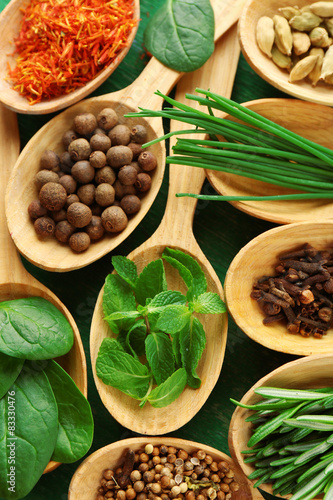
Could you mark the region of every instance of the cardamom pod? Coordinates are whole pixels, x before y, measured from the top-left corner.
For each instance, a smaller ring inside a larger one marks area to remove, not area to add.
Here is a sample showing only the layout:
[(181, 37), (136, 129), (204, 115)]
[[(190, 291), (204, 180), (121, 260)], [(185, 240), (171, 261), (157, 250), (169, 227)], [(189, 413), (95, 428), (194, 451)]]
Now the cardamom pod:
[(322, 19), (318, 16), (311, 12), (306, 12), (306, 11), (301, 14), (302, 15), (297, 15), (292, 18), (289, 22), (290, 26), (294, 29), (300, 31), (309, 31), (314, 28), (320, 25), (322, 21)]
[(275, 37), (274, 24), (272, 19), (266, 16), (262, 16), (257, 22), (256, 31), (256, 37), (257, 43), (261, 51), (271, 58), (272, 57), (271, 52), (274, 42)]
[(311, 45), (314, 47), (322, 47), (324, 48), (329, 46), (332, 44), (332, 40), (329, 36), (327, 30), (323, 27), (316, 27), (311, 30), (309, 34), (310, 42), (311, 40)]
[(324, 56), (320, 78), (320, 80), (322, 80), (326, 82), (327, 83), (332, 84), (333, 82), (333, 46), (330, 46), (326, 52)]
[(278, 15), (274, 15), (273, 20), (274, 24), (275, 36), (275, 42), (281, 52), (286, 55), (291, 55), (292, 51), (293, 42), (291, 29), (287, 19), (282, 16)]
[(320, 1), (314, 3), (309, 6), (312, 12), (318, 16), (323, 17), (332, 17), (333, 15), (333, 2), (331, 1)]
[(315, 47), (310, 50), (309, 55), (317, 55), (318, 57), (317, 61), (314, 67), (310, 73), (309, 72), (308, 77), (312, 83), (312, 86), (315, 87), (320, 78), (325, 51), (321, 48), (319, 48)]
[(302, 59), (297, 62), (297, 63), (292, 69), (289, 76), (289, 82), (292, 83), (303, 79), (311, 72), (315, 65), (317, 61), (318, 57), (318, 55), (308, 55)]
[(296, 7), (286, 6), (287, 7), (282, 7), (278, 9), (282, 16), (286, 18), (288, 21), (293, 17), (300, 14), (300, 10)]
[(286, 55), (279, 51), (279, 50), (275, 44), (272, 49), (272, 59), (275, 64), (282, 69), (287, 69), (288, 71), (291, 69), (292, 65), (292, 61), (291, 57)]
[(309, 35), (307, 34), (308, 33), (296, 31), (292, 33), (293, 41), (293, 50), (296, 55), (301, 55), (305, 53), (310, 49), (311, 43)]

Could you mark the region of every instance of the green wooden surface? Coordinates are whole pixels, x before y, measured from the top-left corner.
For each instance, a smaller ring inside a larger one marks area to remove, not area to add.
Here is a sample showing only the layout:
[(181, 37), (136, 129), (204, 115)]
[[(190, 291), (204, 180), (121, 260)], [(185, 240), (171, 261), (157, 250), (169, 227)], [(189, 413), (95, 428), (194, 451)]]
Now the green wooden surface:
[[(228, 398), (239, 399), (257, 380), (282, 364), (295, 359), (295, 356), (286, 355), (272, 351), (254, 342), (245, 335), (229, 317), (228, 340), (221, 375), (207, 402), (190, 422), (170, 435), (207, 444), (229, 454), (227, 438), (229, 424), (234, 408)], [(93, 381), (89, 352), (89, 331), (95, 303), (106, 276), (111, 270), (111, 254), (85, 268), (68, 273), (53, 273), (41, 270), (24, 261), (29, 272), (53, 291), (70, 310), (79, 328), (86, 353), (88, 369), (88, 398), (91, 404), (95, 423), (95, 436), (90, 453), (121, 438), (136, 437), (134, 433), (123, 427), (114, 420), (102, 404)], [(239, 211), (228, 203), (199, 201), (194, 220), (194, 234), (201, 248), (211, 263), (223, 284), (227, 269), (237, 252), (254, 237), (271, 228), (274, 224), (254, 218)], [(147, 60), (143, 45), (143, 33), (149, 17), (164, 0), (141, 0), (141, 20), (137, 36), (130, 51), (123, 62), (113, 74), (93, 95), (100, 95), (122, 88), (132, 82), (142, 70)], [(238, 102), (267, 97), (288, 97), (271, 86), (256, 75), (241, 55), (239, 62), (232, 98)], [(150, 211), (129, 238), (114, 251), (114, 255), (127, 255), (149, 237), (159, 225), (165, 208), (168, 183), (168, 170), (167, 168), (163, 185)], [(31, 493), (24, 498), (28, 500), (66, 500), (70, 479), (80, 462), (68, 465), (64, 464), (50, 474), (44, 475)], [(53, 116), (49, 114), (40, 116), (18, 116), (22, 148), (39, 128)], [(206, 181), (202, 192), (214, 194), (213, 188)], [(6, 0), (0, 0), (0, 9), (6, 5)]]

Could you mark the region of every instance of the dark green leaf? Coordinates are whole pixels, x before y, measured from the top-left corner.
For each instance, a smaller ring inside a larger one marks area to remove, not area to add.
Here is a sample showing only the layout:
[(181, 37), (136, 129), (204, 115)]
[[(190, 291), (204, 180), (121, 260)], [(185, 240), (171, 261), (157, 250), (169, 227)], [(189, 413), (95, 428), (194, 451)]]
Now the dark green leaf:
[(214, 14), (209, 0), (167, 0), (160, 8), (153, 17), (149, 23), (144, 34), (144, 38), (146, 49), (150, 52), (165, 65), (178, 71), (185, 72), (193, 71), (202, 66), (212, 53), (214, 49)]
[(265, 491), (260, 488), (258, 488), (258, 490), (265, 500), (281, 500), (281, 497), (278, 497), (271, 494)]
[(166, 307), (176, 304), (186, 304), (186, 298), (181, 292), (168, 290), (160, 293), (154, 297), (150, 303), (146, 306), (146, 310), (148, 314), (148, 320), (152, 331), (156, 330), (155, 329), (156, 323), (160, 315)]
[(198, 388), (202, 382), (196, 373), (196, 369), (206, 343), (206, 336), (202, 325), (197, 318), (193, 318), (193, 320), (189, 326), (189, 327), (183, 329), (180, 334), (180, 349), (183, 366), (186, 370), (188, 377), (187, 384), (193, 388)]
[(24, 362), (24, 359), (15, 358), (11, 356), (8, 356), (4, 354), (0, 353), (0, 400), (4, 396), (11, 386), (14, 383), (20, 372)]
[(112, 256), (112, 263), (117, 273), (134, 289), (138, 276), (137, 270), (136, 266), (133, 261), (124, 256)]
[(175, 361), (177, 369), (178, 367), (179, 369), (182, 365), (182, 363), (180, 349), (180, 332), (177, 332), (173, 334), (172, 339), (172, 345)]
[(194, 304), (194, 311), (198, 313), (205, 314), (217, 314), (226, 312), (226, 307), (220, 296), (216, 293), (211, 292), (207, 292), (202, 294), (195, 300)]
[(110, 314), (104, 318), (108, 323), (121, 320), (133, 319), (137, 319), (140, 315), (141, 314), (137, 311), (118, 311)]
[(140, 274), (137, 281), (135, 289), (135, 294), (137, 302), (142, 305), (146, 305), (147, 299), (152, 299), (156, 295), (162, 292), (167, 290), (167, 286), (164, 267), (161, 259), (150, 262), (143, 270)]
[(161, 384), (163, 382), (170, 376), (171, 376), (175, 369), (174, 355), (173, 354), (172, 343), (167, 334), (160, 332), (151, 332), (146, 338), (145, 344), (146, 346), (146, 357), (157, 384)]
[(71, 463), (76, 461), (83, 457), (91, 447), (93, 436), (94, 424), (90, 405), (85, 397), (77, 387), (73, 380), (53, 359), (44, 370), (45, 373), (51, 385), (58, 407), (58, 418), (59, 426), (55, 448), (52, 456), (52, 460), (64, 463)]
[(147, 398), (151, 405), (156, 408), (161, 408), (171, 404), (174, 400), (178, 398), (186, 386), (187, 376), (185, 368), (180, 368), (175, 372), (164, 382), (153, 389)]
[(116, 388), (136, 399), (142, 399), (145, 395), (149, 387), (150, 375), (146, 366), (141, 363), (128, 353), (124, 352), (117, 340), (109, 338), (105, 338), (100, 347), (96, 363), (96, 371), (99, 378), (106, 384)]
[(145, 353), (145, 340), (147, 333), (147, 328), (144, 320), (138, 320), (133, 326), (127, 333), (125, 342), (126, 344), (126, 350), (134, 356), (139, 357)]
[[(26, 496), (33, 488), (41, 476), (52, 455), (56, 442), (58, 427), (58, 411), (56, 401), (49, 382), (44, 372), (33, 363), (26, 361), (18, 377), (7, 393), (0, 401), (0, 498), (15, 500)], [(8, 490), (8, 474), (14, 470), (9, 467), (15, 467), (15, 492)]]
[(188, 288), (190, 288), (192, 284), (192, 279), (193, 281), (192, 275), (185, 265), (181, 263), (176, 259), (164, 253), (163, 255), (163, 259), (171, 265), (176, 269), (177, 269), (184, 282)]
[(73, 331), (66, 317), (52, 304), (48, 301), (40, 297), (31, 297), (27, 298), (0, 302), (0, 352), (15, 357), (23, 359), (48, 359), (66, 354), (71, 348), (73, 344)]
[(163, 331), (172, 335), (186, 327), (190, 322), (192, 314), (185, 305), (173, 305), (167, 307), (161, 314), (156, 324), (157, 328)]
[[(133, 292), (130, 286), (120, 276), (113, 274), (109, 274), (106, 278), (103, 295), (103, 310), (105, 317), (106, 317), (113, 313), (119, 312), (136, 311), (136, 304)], [(126, 330), (130, 328), (134, 322), (133, 318), (113, 321), (107, 321), (112, 331), (117, 334), (122, 330)]]

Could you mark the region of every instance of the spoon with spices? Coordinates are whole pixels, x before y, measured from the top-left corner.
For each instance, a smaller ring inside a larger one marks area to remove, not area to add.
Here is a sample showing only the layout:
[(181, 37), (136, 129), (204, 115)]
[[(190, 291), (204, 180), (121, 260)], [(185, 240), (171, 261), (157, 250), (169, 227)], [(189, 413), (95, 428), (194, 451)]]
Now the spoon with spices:
[[(41, 297), (53, 304), (66, 317), (74, 333), (74, 344), (69, 353), (59, 359), (61, 365), (73, 379), (82, 393), (87, 397), (87, 373), (85, 356), (79, 331), (75, 322), (69, 311), (56, 295), (38, 281), (25, 270), (18, 253), (11, 239), (6, 225), (5, 208), (5, 189), (11, 169), (18, 156), (20, 143), (16, 115), (0, 103), (0, 148), (2, 153), (0, 160), (0, 202), (1, 206), (0, 213), (0, 302), (29, 297)], [(45, 472), (49, 472), (57, 467), (59, 463), (50, 461)]]
[[(102, 401), (113, 417), (126, 427), (137, 433), (155, 435), (165, 434), (175, 430), (188, 422), (199, 410), (207, 399), (219, 377), (224, 355), (227, 335), (227, 314), (212, 315), (208, 314), (200, 316), (207, 338), (206, 346), (198, 366), (198, 374), (202, 381), (200, 388), (194, 390), (187, 387), (175, 401), (166, 407), (157, 409), (148, 404), (139, 409), (138, 402), (118, 390), (106, 385), (98, 378), (95, 368), (99, 348), (104, 338), (110, 336), (110, 330), (104, 318), (102, 301), (104, 292), (102, 288), (97, 301), (91, 325), (90, 348), (94, 379)], [(200, 193), (205, 177), (204, 170), (174, 165), (170, 165), (170, 173), (169, 190), (166, 209), (160, 225), (154, 234), (143, 244), (127, 256), (137, 265), (138, 273), (152, 261), (161, 257), (166, 246), (180, 250), (190, 255), (197, 261), (204, 272), (208, 283), (208, 291), (223, 295), (221, 283), (213, 268), (203, 253), (194, 237), (192, 227), (196, 204), (193, 199), (176, 198), (175, 193), (190, 189)], [(236, 26), (233, 26), (216, 45), (214, 53), (202, 68), (182, 79), (177, 88), (177, 99), (185, 101), (185, 92), (193, 92), (198, 85), (204, 88), (214, 88), (228, 97), (231, 93), (239, 55), (239, 49)], [(171, 266), (165, 265), (168, 289), (184, 291), (184, 286), (177, 272)], [(178, 130), (179, 124), (171, 123), (171, 130)]]
[[(39, 267), (50, 271), (63, 272), (81, 268), (97, 260), (117, 247), (136, 228), (152, 205), (160, 188), (164, 174), (165, 162), (165, 147), (158, 143), (149, 149), (157, 158), (157, 166), (152, 173), (151, 189), (141, 198), (141, 208), (134, 216), (130, 217), (127, 225), (123, 231), (116, 233), (107, 233), (104, 237), (90, 245), (88, 249), (81, 253), (73, 252), (66, 244), (61, 244), (54, 238), (39, 239), (27, 212), (29, 204), (39, 196), (35, 184), (35, 177), (40, 168), (40, 158), (45, 150), (51, 150), (59, 154), (65, 150), (62, 141), (63, 132), (72, 128), (74, 117), (79, 114), (88, 112), (97, 116), (100, 111), (108, 107), (114, 108), (119, 118), (119, 123), (125, 123), (131, 128), (139, 123), (146, 126), (148, 133), (148, 140), (152, 140), (163, 135), (163, 127), (161, 118), (144, 119), (123, 117), (130, 112), (137, 112), (139, 106), (159, 110), (163, 101), (153, 93), (158, 89), (167, 95), (183, 74), (166, 67), (153, 56), (145, 69), (130, 86), (114, 93), (87, 99), (67, 109), (45, 124), (31, 139), (22, 151), (13, 169), (8, 185), (6, 201), (6, 209), (7, 221), (10, 233), (20, 253), (29, 261)], [(229, 0), (214, 0), (213, 5), (216, 22), (215, 37), (216, 41), (236, 20), (240, 13), (244, 0), (238, 0), (231, 6)]]

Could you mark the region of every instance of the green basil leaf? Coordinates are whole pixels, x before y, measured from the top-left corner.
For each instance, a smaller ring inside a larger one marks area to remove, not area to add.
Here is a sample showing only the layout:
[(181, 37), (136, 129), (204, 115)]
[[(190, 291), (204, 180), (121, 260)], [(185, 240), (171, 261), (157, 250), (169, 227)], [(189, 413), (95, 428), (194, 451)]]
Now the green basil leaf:
[(172, 347), (172, 342), (166, 333), (158, 332), (151, 332), (146, 338), (145, 344), (146, 348), (146, 357), (157, 384), (161, 384), (163, 382), (170, 376), (171, 376), (175, 369), (175, 364)]
[(180, 334), (180, 347), (183, 366), (186, 370), (188, 377), (187, 382), (190, 387), (197, 388), (201, 385), (201, 381), (196, 372), (197, 365), (200, 359), (206, 343), (206, 336), (202, 325), (197, 318), (193, 317), (193, 320), (189, 328), (184, 328)]
[(44, 370), (49, 381), (57, 403), (58, 409), (58, 419), (59, 425), (56, 444), (51, 459), (58, 462), (67, 463), (71, 463), (76, 461), (83, 457), (89, 450), (92, 445), (94, 425), (90, 404), (78, 388), (73, 380), (59, 364), (52, 360)]
[(144, 34), (144, 42), (147, 50), (164, 64), (169, 67), (178, 71), (187, 72), (193, 71), (202, 66), (214, 51), (214, 13), (209, 0), (167, 0), (159, 9), (148, 24)]
[(153, 389), (150, 393), (147, 398), (151, 405), (156, 408), (161, 408), (166, 406), (170, 404), (180, 396), (186, 385), (187, 377), (186, 370), (183, 368), (181, 368), (176, 371), (164, 382)]
[(134, 289), (138, 277), (137, 268), (134, 262), (124, 256), (112, 256), (112, 263), (114, 267), (119, 276), (120, 276)]
[(72, 347), (74, 338), (72, 329), (66, 317), (50, 302), (40, 297), (31, 297), (27, 298), (0, 302), (0, 352), (17, 358), (34, 360), (35, 359), (48, 359), (60, 356), (67, 353)]
[(106, 384), (116, 388), (136, 399), (142, 399), (145, 395), (149, 387), (150, 375), (146, 366), (129, 354), (123, 351), (117, 340), (109, 338), (105, 338), (101, 344), (96, 362), (96, 372), (99, 378)]
[(8, 356), (4, 354), (0, 353), (0, 399), (5, 395), (17, 378), (22, 368), (24, 361), (24, 359), (15, 358), (11, 356)]
[[(109, 274), (106, 278), (103, 295), (103, 308), (104, 316), (106, 317), (113, 313), (119, 312), (136, 311), (136, 304), (133, 292), (130, 286), (120, 276), (113, 274)], [(132, 326), (134, 322), (133, 318), (128, 318), (111, 321), (113, 320), (107, 321), (112, 331), (117, 334), (122, 330), (127, 330)]]
[(193, 305), (194, 311), (199, 313), (206, 314), (206, 313), (215, 314), (223, 313), (226, 311), (226, 307), (224, 303), (217, 293), (207, 292), (202, 294), (194, 301)]
[(162, 259), (157, 259), (157, 260), (150, 262), (143, 270), (140, 274), (136, 283), (135, 291), (136, 301), (141, 305), (145, 305), (147, 300), (148, 299), (152, 299), (156, 295), (166, 290), (167, 290), (167, 286), (165, 272), (163, 265)]
[(156, 324), (157, 328), (171, 335), (181, 330), (187, 326), (190, 322), (192, 313), (189, 311), (187, 306), (183, 305), (171, 305), (166, 308), (161, 314)]
[[(44, 372), (33, 363), (26, 361), (18, 377), (7, 393), (0, 401), (0, 497), (12, 500), (23, 498), (31, 491), (40, 478), (52, 455), (56, 442), (58, 427), (58, 410), (55, 398), (49, 382)], [(12, 478), (12, 482), (6, 483), (9, 478)]]

